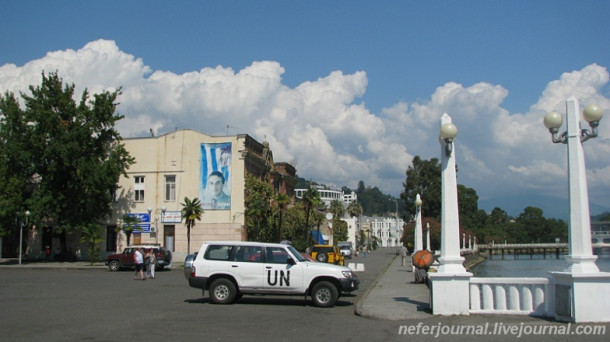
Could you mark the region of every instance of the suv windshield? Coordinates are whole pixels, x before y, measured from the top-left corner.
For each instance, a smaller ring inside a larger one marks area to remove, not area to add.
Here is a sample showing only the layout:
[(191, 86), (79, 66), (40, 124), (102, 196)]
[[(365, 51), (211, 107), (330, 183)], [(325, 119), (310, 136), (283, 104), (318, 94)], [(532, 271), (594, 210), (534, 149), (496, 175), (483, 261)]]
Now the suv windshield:
[(290, 251), (294, 258), (300, 262), (302, 262), (309, 261), (303, 257), (294, 247), (290, 246), (288, 246), (288, 250)]

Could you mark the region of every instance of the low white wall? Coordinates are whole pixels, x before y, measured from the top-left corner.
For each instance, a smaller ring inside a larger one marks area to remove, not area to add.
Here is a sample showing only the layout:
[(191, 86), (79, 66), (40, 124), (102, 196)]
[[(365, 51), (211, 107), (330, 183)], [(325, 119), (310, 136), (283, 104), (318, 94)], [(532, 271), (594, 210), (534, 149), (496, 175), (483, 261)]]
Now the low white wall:
[(555, 316), (555, 305), (554, 282), (552, 278), (476, 278), (474, 277), (470, 279), (470, 313), (475, 314), (509, 314), (551, 317)]

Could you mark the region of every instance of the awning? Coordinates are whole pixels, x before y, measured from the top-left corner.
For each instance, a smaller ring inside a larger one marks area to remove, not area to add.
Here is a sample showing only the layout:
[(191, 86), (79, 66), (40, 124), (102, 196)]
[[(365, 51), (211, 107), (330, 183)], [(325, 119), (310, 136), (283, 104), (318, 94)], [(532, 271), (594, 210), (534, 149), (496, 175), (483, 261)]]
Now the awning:
[(314, 230), (315, 231), (311, 231), (312, 236), (314, 240), (317, 244), (324, 244), (325, 242), (324, 238), (321, 232)]

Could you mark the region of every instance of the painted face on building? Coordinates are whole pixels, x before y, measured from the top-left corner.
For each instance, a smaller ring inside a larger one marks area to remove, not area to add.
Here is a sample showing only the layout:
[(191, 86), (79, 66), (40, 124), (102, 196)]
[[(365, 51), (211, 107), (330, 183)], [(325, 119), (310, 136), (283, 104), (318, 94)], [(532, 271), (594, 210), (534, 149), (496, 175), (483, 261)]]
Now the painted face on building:
[(208, 182), (207, 187), (210, 191), (214, 198), (218, 198), (222, 195), (223, 185), (224, 183), (222, 178), (216, 175), (212, 175), (208, 178)]

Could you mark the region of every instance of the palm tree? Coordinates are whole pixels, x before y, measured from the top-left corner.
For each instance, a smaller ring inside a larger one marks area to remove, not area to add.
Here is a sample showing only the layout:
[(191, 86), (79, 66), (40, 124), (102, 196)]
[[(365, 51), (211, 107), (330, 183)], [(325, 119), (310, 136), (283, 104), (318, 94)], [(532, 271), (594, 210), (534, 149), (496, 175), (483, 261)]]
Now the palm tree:
[(342, 218), (345, 214), (346, 210), (342, 202), (338, 200), (333, 200), (330, 204), (329, 211), (334, 215), (332, 216), (338, 219)]
[(247, 206), (246, 213), (248, 219), (253, 221), (255, 225), (251, 226), (249, 224), (248, 239), (252, 238), (254, 242), (255, 241), (267, 241), (269, 237), (267, 226), (265, 223), (267, 222), (267, 217), (269, 209), (269, 205), (267, 201), (261, 198), (249, 198)]
[(187, 197), (184, 198), (184, 203), (180, 203), (183, 207), (181, 211), (181, 216), (185, 221), (187, 229), (187, 254), (190, 254), (190, 235), (191, 227), (195, 225), (196, 221), (201, 220), (201, 217), (204, 212), (199, 199), (195, 197), (192, 201)]
[(100, 249), (98, 244), (104, 241), (102, 237), (102, 230), (101, 226), (91, 223), (82, 227), (81, 232), (81, 236), (80, 241), (88, 244), (88, 252), (89, 258), (91, 265), (99, 260), (99, 253)]
[(309, 235), (309, 222), (310, 216), (313, 210), (318, 207), (321, 201), (319, 192), (315, 188), (311, 187), (303, 194), (303, 201), (305, 201), (306, 216), (305, 221), (304, 234), (303, 238), (307, 239)]
[(124, 233), (125, 233), (127, 241), (127, 246), (131, 245), (130, 244), (130, 240), (132, 233), (135, 228), (137, 228), (137, 224), (141, 221), (135, 216), (131, 216), (127, 214), (122, 215), (123, 226), (121, 227), (117, 227), (117, 231), (123, 229)]
[(281, 232), (282, 226), (283, 212), (287, 204), (290, 203), (290, 199), (287, 195), (279, 193), (278, 192), (274, 198), (274, 202), (277, 206), (279, 210), (279, 221), (276, 234), (277, 239), (278, 243), (281, 239)]
[(351, 218), (352, 217), (358, 217), (362, 214), (363, 210), (363, 209), (359, 202), (354, 201), (349, 204), (347, 208), (347, 211)]

